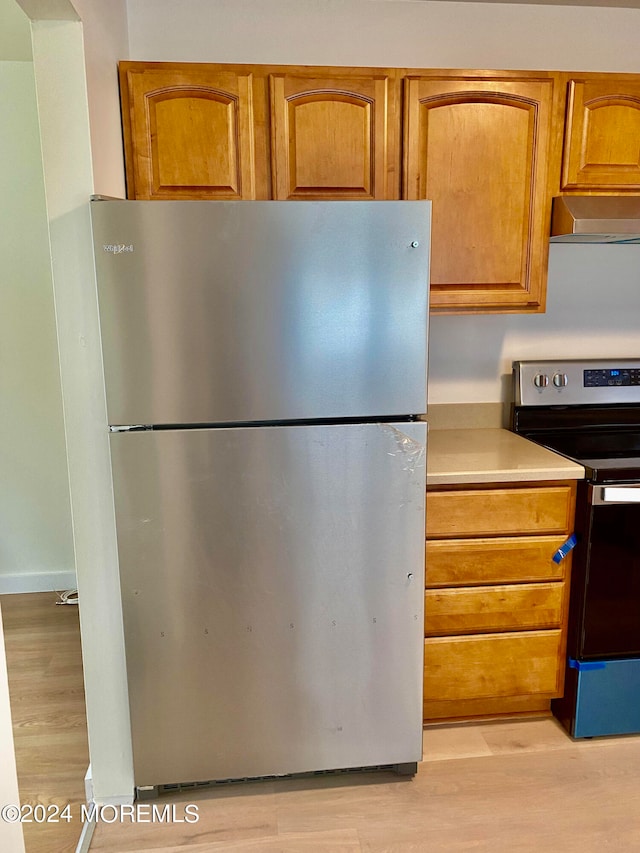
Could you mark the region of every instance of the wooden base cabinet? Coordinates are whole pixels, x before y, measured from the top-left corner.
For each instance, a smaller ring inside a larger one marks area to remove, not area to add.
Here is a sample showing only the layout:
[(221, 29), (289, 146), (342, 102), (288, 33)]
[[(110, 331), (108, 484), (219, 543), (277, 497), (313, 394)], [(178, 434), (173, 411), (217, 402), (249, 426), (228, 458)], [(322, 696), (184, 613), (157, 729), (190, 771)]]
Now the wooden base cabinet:
[(425, 593), (425, 611), (428, 615), (425, 625), (425, 635), (429, 637), (457, 633), (478, 633), (488, 631), (518, 631), (537, 628), (554, 628), (561, 624), (563, 611), (564, 585), (557, 582), (547, 583), (513, 583), (483, 587), (466, 587), (446, 589), (427, 589)]
[(448, 638), (433, 638), (425, 640), (425, 695), (448, 701), (505, 697), (539, 694), (558, 696), (561, 688), (559, 677), (558, 657), (561, 647), (561, 631), (557, 629), (531, 632), (496, 633), (479, 636), (455, 636)]
[(571, 532), (575, 506), (575, 483), (547, 483), (429, 490), (427, 498), (424, 700), (425, 721), (548, 711), (551, 699), (561, 695), (563, 689), (571, 555), (557, 564), (552, 558)]

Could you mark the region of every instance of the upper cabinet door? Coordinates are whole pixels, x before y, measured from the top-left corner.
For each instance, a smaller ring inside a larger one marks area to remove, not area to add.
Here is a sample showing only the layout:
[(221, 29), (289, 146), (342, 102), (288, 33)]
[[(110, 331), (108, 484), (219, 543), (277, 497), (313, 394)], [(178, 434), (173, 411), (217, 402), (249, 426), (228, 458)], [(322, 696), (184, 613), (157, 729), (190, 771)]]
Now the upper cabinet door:
[(275, 73), (270, 75), (271, 158), (274, 198), (279, 200), (296, 199), (397, 199), (399, 195), (399, 177), (397, 168), (399, 124), (397, 117), (395, 79), (386, 74), (356, 74), (336, 76), (321, 76), (322, 69), (307, 72)]
[(621, 77), (591, 75), (585, 79), (571, 79), (568, 85), (568, 99), (561, 189), (566, 190), (621, 190), (640, 191), (640, 80)]
[(553, 123), (554, 81), (551, 75), (520, 78), (433, 74), (405, 79), (404, 198), (433, 200), (431, 272), (431, 307), (444, 312), (505, 311), (536, 312), (544, 310), (551, 199), (552, 195), (548, 172), (552, 146), (558, 142)]
[[(120, 75), (129, 198), (144, 199), (252, 199), (266, 196), (267, 169), (266, 152), (254, 135), (253, 79), (251, 73), (194, 64), (121, 62)], [(262, 164), (257, 166), (256, 151), (262, 148)]]

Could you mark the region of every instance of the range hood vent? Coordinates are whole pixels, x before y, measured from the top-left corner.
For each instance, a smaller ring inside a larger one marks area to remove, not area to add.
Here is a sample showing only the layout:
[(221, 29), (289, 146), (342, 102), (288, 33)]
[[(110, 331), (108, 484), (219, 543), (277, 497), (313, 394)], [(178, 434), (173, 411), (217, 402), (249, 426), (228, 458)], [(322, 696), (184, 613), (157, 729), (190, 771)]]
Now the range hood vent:
[(562, 196), (553, 199), (551, 238), (551, 243), (599, 243), (640, 244), (640, 196)]

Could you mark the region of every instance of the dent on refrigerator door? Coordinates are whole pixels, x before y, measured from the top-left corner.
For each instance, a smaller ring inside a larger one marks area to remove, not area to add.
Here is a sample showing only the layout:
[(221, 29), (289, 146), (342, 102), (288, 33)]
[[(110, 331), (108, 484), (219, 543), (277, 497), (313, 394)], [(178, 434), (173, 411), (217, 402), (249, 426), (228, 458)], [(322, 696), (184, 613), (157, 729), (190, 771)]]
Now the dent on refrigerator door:
[(420, 467), (424, 467), (426, 456), (426, 443), (418, 440), (399, 429), (391, 424), (383, 423), (380, 426), (382, 430), (393, 437), (397, 450), (390, 455), (401, 456), (404, 461), (403, 470), (413, 473)]

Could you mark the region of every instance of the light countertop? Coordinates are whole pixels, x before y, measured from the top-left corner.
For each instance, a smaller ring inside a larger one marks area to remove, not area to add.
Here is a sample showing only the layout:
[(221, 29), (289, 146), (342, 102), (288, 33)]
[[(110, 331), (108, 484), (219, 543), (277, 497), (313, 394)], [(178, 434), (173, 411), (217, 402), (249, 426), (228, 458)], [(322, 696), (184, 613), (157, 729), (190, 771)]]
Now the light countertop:
[(429, 431), (427, 458), (427, 486), (479, 483), (579, 479), (585, 477), (583, 467), (508, 430), (499, 428), (433, 429)]

